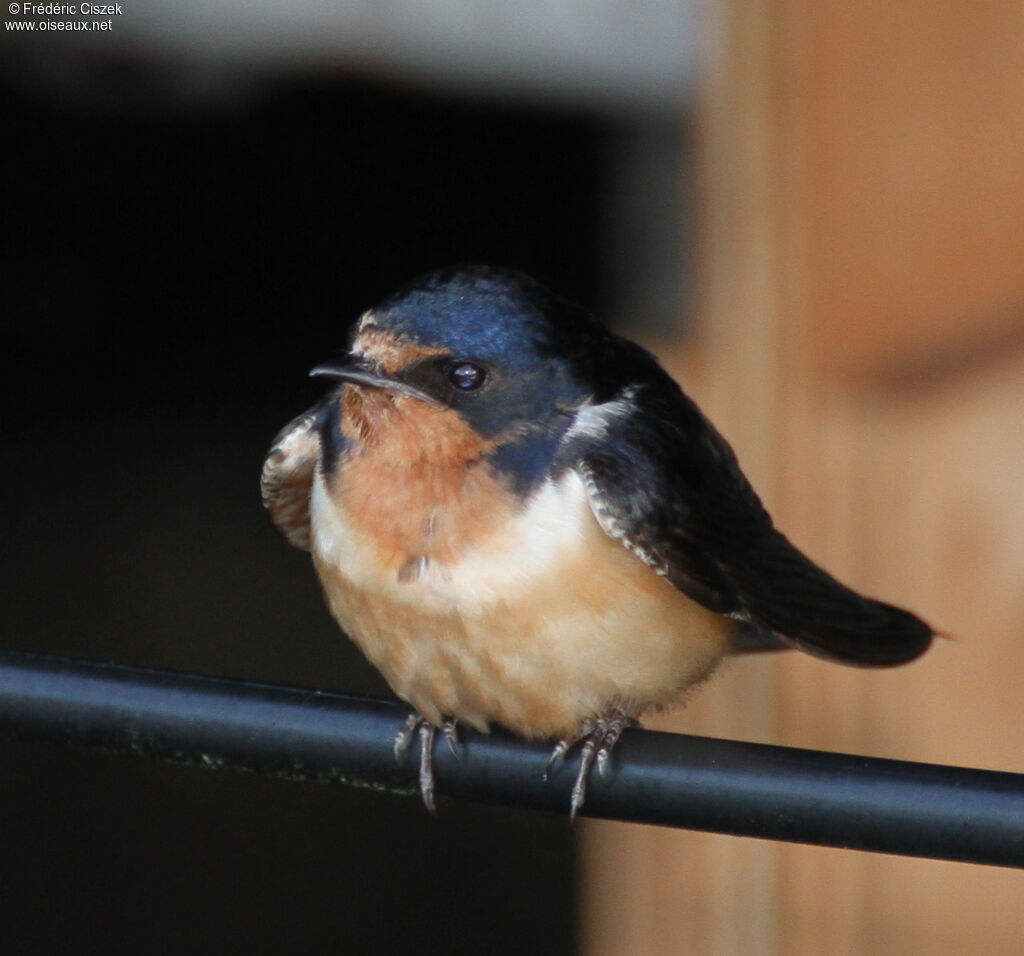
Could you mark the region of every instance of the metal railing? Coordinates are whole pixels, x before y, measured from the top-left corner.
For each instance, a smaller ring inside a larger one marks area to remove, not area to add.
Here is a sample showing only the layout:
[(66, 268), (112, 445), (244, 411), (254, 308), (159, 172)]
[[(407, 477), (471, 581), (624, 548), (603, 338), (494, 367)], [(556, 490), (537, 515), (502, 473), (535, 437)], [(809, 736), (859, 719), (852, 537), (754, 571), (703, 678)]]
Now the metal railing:
[[(1024, 775), (872, 758), (628, 729), (615, 751), (610, 779), (593, 778), (582, 815), (863, 850), (1024, 868)], [(396, 763), (391, 742), (409, 713), (400, 703), (335, 694), (8, 651), (0, 653), (0, 737), (99, 748), (214, 768), (236, 768), (303, 780), (336, 781), (365, 787), (415, 793), (416, 754)], [(438, 794), (567, 814), (578, 753), (545, 780), (550, 745), (525, 742), (499, 731), (486, 736), (466, 729), (458, 757), (438, 745), (435, 756)]]

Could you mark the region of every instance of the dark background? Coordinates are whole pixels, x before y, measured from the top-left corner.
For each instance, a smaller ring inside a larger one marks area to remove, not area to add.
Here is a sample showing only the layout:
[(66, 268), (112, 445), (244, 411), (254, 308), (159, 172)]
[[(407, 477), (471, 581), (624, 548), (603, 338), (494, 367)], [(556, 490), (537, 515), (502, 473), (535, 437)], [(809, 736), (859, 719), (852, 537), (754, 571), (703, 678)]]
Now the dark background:
[[(592, 308), (601, 308), (600, 203), (610, 130), (588, 114), (431, 98), (398, 88), (311, 78), (214, 107), (103, 105), (10, 85), (0, 91), (4, 152), (3, 358), (4, 540), (0, 601), (6, 646), (286, 684), (385, 695), (388, 689), (340, 634), (324, 609), (309, 559), (276, 537), (259, 505), (258, 474), (265, 449), (278, 428), (318, 397), (306, 371), (344, 346), (350, 321), (392, 288), (430, 268), (467, 260), (519, 267)], [(444, 802), (433, 820), (415, 799), (6, 742), (0, 772), (3, 849), (0, 858), (0, 946), (6, 952), (279, 952), (321, 949), (395, 953), (565, 952), (573, 947), (572, 832), (564, 818)]]

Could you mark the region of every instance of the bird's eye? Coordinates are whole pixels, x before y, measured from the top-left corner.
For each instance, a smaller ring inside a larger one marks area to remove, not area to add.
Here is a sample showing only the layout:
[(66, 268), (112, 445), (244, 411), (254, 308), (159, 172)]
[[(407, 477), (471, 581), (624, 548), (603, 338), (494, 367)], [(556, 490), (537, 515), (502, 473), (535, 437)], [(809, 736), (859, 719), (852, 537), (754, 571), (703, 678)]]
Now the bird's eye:
[(484, 369), (470, 362), (459, 362), (450, 366), (448, 373), (448, 378), (452, 385), (461, 391), (472, 391), (481, 387), (487, 377)]

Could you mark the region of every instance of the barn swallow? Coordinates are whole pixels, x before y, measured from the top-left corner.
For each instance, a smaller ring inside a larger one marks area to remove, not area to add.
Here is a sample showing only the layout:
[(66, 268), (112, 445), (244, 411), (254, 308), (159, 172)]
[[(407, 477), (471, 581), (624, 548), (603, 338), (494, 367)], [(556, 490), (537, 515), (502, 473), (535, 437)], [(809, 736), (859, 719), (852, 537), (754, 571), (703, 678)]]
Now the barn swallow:
[(556, 740), (553, 763), (582, 742), (581, 762), (569, 802), (572, 816), (581, 808), (592, 767), (603, 773), (620, 733), (648, 710), (667, 707), (710, 674), (729, 652), (792, 647), (847, 665), (887, 666), (908, 662), (928, 649), (934, 631), (910, 612), (857, 594), (820, 569), (777, 531), (725, 440), (646, 349), (609, 332), (581, 309), (516, 271), (474, 265), (433, 272), (406, 286), (360, 316), (347, 355), (310, 373), (338, 382), (331, 394), (280, 432), (264, 464), (261, 492), (273, 522), (291, 544), (310, 551), (333, 616), (414, 712), (395, 744), (398, 751), (419, 737), (421, 796), (433, 809), (433, 750), (437, 729), (454, 745), (458, 722), (485, 732), (496, 723), (525, 738)]

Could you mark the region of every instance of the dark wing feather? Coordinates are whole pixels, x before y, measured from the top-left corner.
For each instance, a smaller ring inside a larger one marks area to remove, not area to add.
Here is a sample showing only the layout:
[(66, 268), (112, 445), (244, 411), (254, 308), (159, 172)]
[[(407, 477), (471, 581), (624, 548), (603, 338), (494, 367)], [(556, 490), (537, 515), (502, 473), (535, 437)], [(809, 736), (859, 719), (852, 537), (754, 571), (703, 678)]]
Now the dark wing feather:
[(309, 499), (315, 470), (320, 460), (321, 444), (319, 429), (326, 405), (321, 403), (291, 421), (275, 438), (264, 462), (261, 477), (262, 500), (274, 525), (290, 544), (303, 550), (310, 550), (309, 525)]
[(844, 663), (877, 666), (898, 664), (913, 659), (928, 648), (934, 632), (911, 613), (857, 594), (820, 569), (780, 534), (742, 473), (730, 446), (652, 358), (640, 385), (621, 391), (617, 398), (587, 410), (581, 423), (566, 436), (563, 462), (576, 469), (586, 485), (593, 510), (602, 528), (689, 596), (708, 608), (741, 620), (739, 650), (770, 649), (788, 645)]

